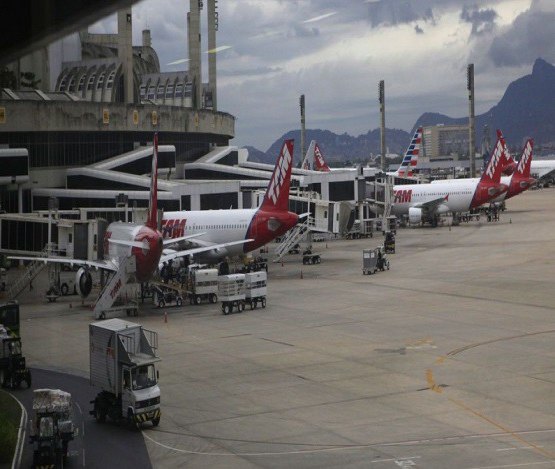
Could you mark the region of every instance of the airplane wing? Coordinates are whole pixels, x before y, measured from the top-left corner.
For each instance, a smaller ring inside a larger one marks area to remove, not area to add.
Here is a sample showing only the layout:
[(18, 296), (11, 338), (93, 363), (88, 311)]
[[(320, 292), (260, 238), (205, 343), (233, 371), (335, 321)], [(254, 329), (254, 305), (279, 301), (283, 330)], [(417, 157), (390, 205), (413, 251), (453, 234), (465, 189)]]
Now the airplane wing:
[(27, 256), (29, 257), (19, 256), (9, 256), (8, 259), (20, 260), (33, 261), (38, 261), (46, 263), (50, 262), (55, 263), (60, 263), (74, 265), (82, 265), (112, 271), (117, 271), (118, 267), (114, 263), (110, 261), (91, 261), (78, 259), (59, 257), (35, 257)]
[(203, 233), (198, 233), (175, 238), (164, 239), (163, 242), (164, 247), (194, 238), (201, 236), (206, 234), (206, 232), (201, 232)]
[(224, 243), (218, 244), (212, 244), (208, 246), (204, 246), (175, 252), (162, 255), (159, 262), (161, 263), (181, 257), (189, 256), (200, 253), (227, 247), (230, 246), (247, 243), (253, 241), (253, 239), (246, 239), (242, 240)]

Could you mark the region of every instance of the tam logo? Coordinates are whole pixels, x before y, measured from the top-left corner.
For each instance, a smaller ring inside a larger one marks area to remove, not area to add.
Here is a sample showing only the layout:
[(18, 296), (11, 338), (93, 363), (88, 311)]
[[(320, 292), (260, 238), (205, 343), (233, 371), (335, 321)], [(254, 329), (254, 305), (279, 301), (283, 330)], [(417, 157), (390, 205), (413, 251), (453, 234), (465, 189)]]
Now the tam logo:
[(518, 172), (523, 173), (529, 158), (531, 154), (532, 150), (531, 146), (529, 142), (528, 141), (524, 152), (519, 162), (517, 170)]
[(105, 255), (107, 255), (109, 252), (109, 239), (111, 238), (112, 234), (112, 232), (108, 231), (106, 231), (104, 235), (103, 243), (103, 247)]
[(162, 220), (162, 234), (163, 238), (176, 238), (184, 236), (185, 231), (186, 219), (173, 219), (167, 220)]
[(122, 286), (122, 284), (121, 279), (119, 279), (116, 284), (110, 292), (110, 295), (113, 300), (117, 295)]
[(412, 189), (408, 189), (406, 190), (398, 190), (394, 191), (394, 203), (410, 203), (412, 200)]
[(277, 203), (277, 199), (279, 196), (281, 187), (285, 178), (287, 171), (292, 160), (292, 157), (288, 150), (286, 144), (284, 151), (276, 165), (274, 176), (271, 181), (268, 191), (268, 195), (275, 205)]
[(486, 172), (487, 175), (491, 178), (493, 178), (493, 175), (499, 162), (502, 150), (502, 145), (497, 145), (488, 165)]

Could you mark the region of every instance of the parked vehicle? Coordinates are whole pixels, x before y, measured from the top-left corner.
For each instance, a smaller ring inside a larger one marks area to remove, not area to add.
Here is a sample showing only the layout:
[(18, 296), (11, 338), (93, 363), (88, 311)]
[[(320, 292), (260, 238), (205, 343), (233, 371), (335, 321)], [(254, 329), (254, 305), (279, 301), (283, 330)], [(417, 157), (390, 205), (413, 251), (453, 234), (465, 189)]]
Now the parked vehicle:
[(0, 324), (0, 386), (14, 389), (19, 388), (22, 382), (25, 382), (28, 389), (31, 385), (31, 372), (26, 366), (26, 362), (25, 358), (22, 354), (21, 338), (14, 336), (4, 327)]
[(307, 248), (303, 253), (303, 264), (306, 265), (318, 264), (321, 263), (321, 258), (319, 254), (316, 254), (312, 253), (311, 249)]
[(155, 363), (161, 360), (155, 353), (158, 346), (158, 336), (156, 332), (144, 329), (141, 325), (118, 319), (105, 320), (89, 324), (90, 354), (90, 383), (101, 391), (91, 403), (95, 405), (90, 413), (99, 422), (105, 422), (107, 416), (114, 421), (126, 420), (140, 427), (143, 422), (150, 421), (155, 427), (159, 424), (161, 415), (160, 406), (160, 390), (158, 386), (158, 373), (155, 368)]
[(74, 439), (75, 431), (71, 400), (71, 394), (60, 390), (50, 389), (38, 389), (33, 392), (33, 418), (31, 425), (30, 443), (35, 445), (33, 456), (33, 468), (48, 467), (63, 468), (64, 462), (68, 455), (68, 443)]
[(235, 309), (240, 312), (244, 311), (245, 307), (245, 301), (246, 297), (245, 292), (245, 274), (231, 274), (227, 275), (222, 275), (218, 277), (218, 294), (222, 304), (221, 308), (224, 315), (227, 315)]
[(200, 305), (203, 300), (212, 303), (216, 303), (218, 298), (217, 296), (218, 290), (218, 269), (192, 269), (189, 274), (188, 293), (190, 304)]
[(158, 284), (152, 284), (151, 289), (153, 292), (153, 296), (154, 302), (157, 306), (161, 308), (172, 304), (179, 307), (183, 305), (183, 296), (180, 290), (174, 287), (168, 286), (164, 284), (156, 285)]
[(267, 275), (266, 271), (260, 271), (256, 272), (245, 273), (245, 302), (250, 305), (251, 310), (256, 308), (259, 303), (263, 309), (266, 307), (267, 283)]

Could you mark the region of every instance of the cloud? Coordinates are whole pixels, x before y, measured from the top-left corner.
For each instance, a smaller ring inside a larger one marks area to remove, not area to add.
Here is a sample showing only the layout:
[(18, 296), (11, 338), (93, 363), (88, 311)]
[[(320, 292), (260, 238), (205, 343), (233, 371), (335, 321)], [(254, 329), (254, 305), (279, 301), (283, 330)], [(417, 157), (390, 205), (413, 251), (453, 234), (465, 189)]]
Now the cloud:
[(532, 64), (536, 58), (541, 57), (551, 62), (555, 62), (555, 44), (553, 32), (553, 26), (555, 22), (555, 6), (553, 2), (534, 0), (529, 10), (522, 13), (515, 19), (511, 26), (493, 40), (489, 52), (489, 56), (496, 66), (516, 66), (528, 64)]
[(464, 6), (461, 12), (460, 19), (472, 25), (471, 35), (480, 35), (492, 31), (495, 27), (495, 20), (498, 16), (496, 10), (489, 8), (480, 8), (475, 5), (471, 6)]

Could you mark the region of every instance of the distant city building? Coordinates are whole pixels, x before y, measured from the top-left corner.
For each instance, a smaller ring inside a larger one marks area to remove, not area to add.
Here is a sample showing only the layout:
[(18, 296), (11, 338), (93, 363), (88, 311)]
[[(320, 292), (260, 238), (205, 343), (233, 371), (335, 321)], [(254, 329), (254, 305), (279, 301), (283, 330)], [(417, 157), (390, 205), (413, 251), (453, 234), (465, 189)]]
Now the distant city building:
[(469, 136), (468, 125), (437, 125), (423, 128), (423, 140), (424, 156), (430, 160), (447, 158), (454, 159), (468, 158)]

